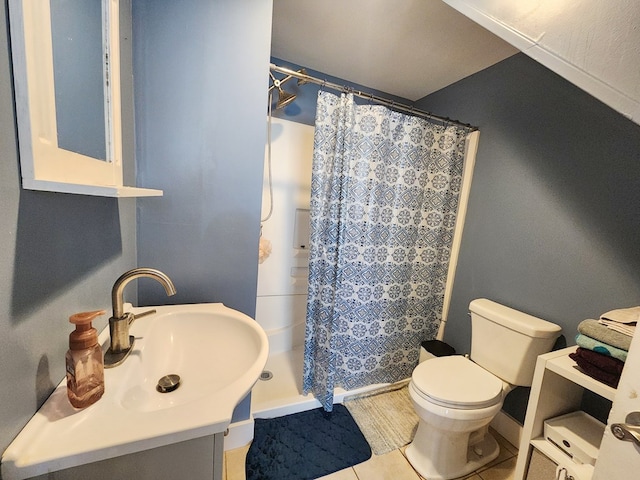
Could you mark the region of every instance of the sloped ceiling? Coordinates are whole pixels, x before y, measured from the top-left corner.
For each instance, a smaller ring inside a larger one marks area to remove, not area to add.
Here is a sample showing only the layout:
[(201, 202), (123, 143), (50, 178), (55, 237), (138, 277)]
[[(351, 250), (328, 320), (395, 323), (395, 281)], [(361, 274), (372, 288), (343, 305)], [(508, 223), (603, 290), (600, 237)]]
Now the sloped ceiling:
[(443, 0), (550, 69), (568, 80), (640, 125), (640, 20), (640, 4), (636, 0), (519, 0)]
[(414, 101), (513, 55), (517, 49), (449, 6), (440, 0), (274, 0), (272, 40), (272, 56), (362, 85)]

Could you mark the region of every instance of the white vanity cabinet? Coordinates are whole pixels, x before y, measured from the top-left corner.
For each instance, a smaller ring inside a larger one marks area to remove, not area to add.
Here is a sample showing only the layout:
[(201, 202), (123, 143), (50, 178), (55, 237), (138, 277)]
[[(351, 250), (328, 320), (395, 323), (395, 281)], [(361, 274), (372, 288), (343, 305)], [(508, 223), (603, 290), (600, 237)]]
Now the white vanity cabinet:
[(176, 443), (129, 454), (48, 473), (28, 479), (29, 480), (84, 480), (88, 479), (103, 480), (121, 479), (144, 480), (201, 479), (223, 480), (224, 432)]
[[(585, 389), (613, 402), (616, 390), (584, 374), (576, 368), (576, 363), (568, 356), (578, 348), (574, 346), (539, 356), (537, 360), (519, 451), (514, 478), (518, 480), (525, 480), (527, 473), (533, 449), (535, 448), (555, 463), (561, 465), (571, 461), (566, 454), (549, 442), (544, 439), (544, 424), (545, 420), (580, 409), (582, 397)], [(583, 478), (590, 478), (593, 472), (593, 465), (574, 465), (575, 469), (579, 469)]]

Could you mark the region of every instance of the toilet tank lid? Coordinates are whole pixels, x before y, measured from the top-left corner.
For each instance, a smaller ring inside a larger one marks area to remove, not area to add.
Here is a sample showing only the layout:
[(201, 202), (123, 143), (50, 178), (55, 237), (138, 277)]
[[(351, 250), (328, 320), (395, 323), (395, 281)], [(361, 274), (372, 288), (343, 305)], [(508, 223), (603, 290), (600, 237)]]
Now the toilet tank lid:
[(487, 299), (483, 298), (471, 301), (469, 307), (470, 311), (508, 328), (517, 331), (534, 338), (550, 338), (559, 336), (561, 331), (561, 327), (555, 324), (539, 318), (497, 303)]

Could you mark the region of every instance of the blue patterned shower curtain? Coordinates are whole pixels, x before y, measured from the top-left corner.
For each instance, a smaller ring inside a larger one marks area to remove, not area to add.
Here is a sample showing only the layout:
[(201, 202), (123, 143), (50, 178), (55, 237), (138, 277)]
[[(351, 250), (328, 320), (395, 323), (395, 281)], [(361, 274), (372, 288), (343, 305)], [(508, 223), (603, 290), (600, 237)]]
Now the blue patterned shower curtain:
[(420, 118), (399, 113), (382, 106), (355, 104), (351, 94), (336, 95), (320, 90), (318, 97), (314, 143), (311, 195), (311, 231), (308, 296), (303, 385), (304, 393), (312, 392), (328, 412), (332, 409), (334, 387), (350, 389), (377, 383), (393, 382), (409, 377), (418, 360), (420, 342), (435, 337), (441, 318), (444, 293), (462, 178), (465, 140), (469, 130), (453, 126), (444, 127)]

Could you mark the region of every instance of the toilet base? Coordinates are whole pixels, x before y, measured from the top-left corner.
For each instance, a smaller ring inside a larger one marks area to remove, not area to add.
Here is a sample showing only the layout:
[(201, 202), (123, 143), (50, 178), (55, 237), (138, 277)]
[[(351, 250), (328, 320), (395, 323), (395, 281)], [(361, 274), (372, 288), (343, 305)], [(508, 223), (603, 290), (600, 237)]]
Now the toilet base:
[[(420, 440), (417, 445), (418, 433), (416, 431), (416, 439), (405, 449), (406, 456), (413, 467), (421, 476), (430, 480), (449, 480), (466, 475), (480, 468), (495, 459), (498, 455), (500, 450), (497, 442), (491, 434), (487, 432), (483, 439), (471, 446), (467, 446), (466, 458), (453, 458), (460, 455), (446, 448), (447, 442), (440, 443), (439, 447), (432, 448), (428, 445), (420, 445)], [(449, 445), (455, 449), (455, 445)]]

